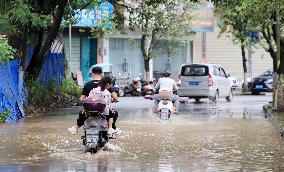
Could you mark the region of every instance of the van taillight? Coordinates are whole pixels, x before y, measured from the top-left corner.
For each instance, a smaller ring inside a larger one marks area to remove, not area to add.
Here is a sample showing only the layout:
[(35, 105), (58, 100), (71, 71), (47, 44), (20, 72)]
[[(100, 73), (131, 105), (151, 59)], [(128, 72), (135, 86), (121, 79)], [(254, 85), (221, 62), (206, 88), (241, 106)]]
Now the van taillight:
[(210, 73), (208, 76), (208, 86), (212, 86), (213, 84), (213, 77)]

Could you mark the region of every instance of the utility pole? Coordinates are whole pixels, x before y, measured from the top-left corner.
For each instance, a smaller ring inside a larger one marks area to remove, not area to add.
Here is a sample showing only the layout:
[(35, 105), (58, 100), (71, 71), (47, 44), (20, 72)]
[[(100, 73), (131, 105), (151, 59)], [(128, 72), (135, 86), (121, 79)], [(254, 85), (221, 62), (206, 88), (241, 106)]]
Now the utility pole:
[(277, 59), (276, 64), (277, 68), (275, 73), (274, 71), (274, 77), (273, 75), (274, 80), (273, 85), (274, 90), (273, 91), (273, 106), (276, 110), (277, 108), (277, 95), (276, 95), (278, 80), (277, 73), (279, 69), (280, 61), (280, 34), (279, 17), (279, 12), (280, 8), (279, 4), (279, 0), (276, 0), (276, 5), (275, 3), (276, 9), (276, 24), (275, 22), (276, 26), (276, 42), (277, 50), (276, 57)]
[(201, 63), (206, 63), (206, 32), (202, 32), (202, 58)]
[(69, 62), (68, 63), (69, 73), (71, 76), (71, 63), (72, 49), (72, 39), (71, 41), (72, 37), (72, 26), (73, 25), (69, 24)]
[(280, 11), (279, 7), (280, 9), (279, 2), (280, 4), (279, 0), (277, 0), (276, 9), (276, 36), (277, 52), (277, 70), (278, 70), (280, 63), (280, 28), (279, 23), (280, 25), (279, 20), (279, 9)]

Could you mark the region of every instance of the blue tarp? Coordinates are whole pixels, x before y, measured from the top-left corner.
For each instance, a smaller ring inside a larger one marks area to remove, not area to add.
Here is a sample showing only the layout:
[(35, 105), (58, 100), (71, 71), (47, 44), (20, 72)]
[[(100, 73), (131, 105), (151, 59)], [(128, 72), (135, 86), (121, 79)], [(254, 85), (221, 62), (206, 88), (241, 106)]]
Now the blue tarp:
[[(23, 105), (25, 103), (27, 103), (27, 91), (24, 85), (23, 76), (23, 72), (18, 69), (20, 69), (19, 60), (14, 60), (7, 63), (0, 64), (0, 113), (7, 109), (11, 111), (10, 115), (6, 121), (7, 122), (11, 122), (21, 118), (25, 115)], [(60, 85), (64, 76), (64, 59), (65, 57), (63, 53), (51, 53), (49, 52), (45, 60), (42, 68), (40, 74), (39, 79), (44, 83), (48, 84), (52, 78), (54, 79), (57, 85)], [(27, 50), (27, 54), (25, 64), (25, 70), (31, 59), (33, 48), (29, 46)]]
[(1, 78), (0, 83), (0, 112), (2, 112), (7, 109), (11, 111), (10, 115), (6, 121), (7, 122), (11, 122), (16, 120), (19, 119), (25, 115), (23, 106), (23, 102), (24, 98), (23, 89), (25, 89), (23, 86), (23, 78), (22, 72), (19, 71), (19, 62), (18, 60), (14, 60), (9, 62), (8, 63), (0, 64), (0, 74)]

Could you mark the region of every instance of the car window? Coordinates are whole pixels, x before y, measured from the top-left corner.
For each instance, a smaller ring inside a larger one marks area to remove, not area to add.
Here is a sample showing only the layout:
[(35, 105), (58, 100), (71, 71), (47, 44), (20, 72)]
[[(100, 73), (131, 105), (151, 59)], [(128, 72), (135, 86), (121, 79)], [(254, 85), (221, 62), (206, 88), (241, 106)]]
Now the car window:
[(221, 78), (222, 77), (226, 77), (226, 73), (225, 73), (224, 69), (220, 68), (219, 69)]
[(218, 76), (219, 72), (218, 68), (216, 67), (214, 67), (213, 70), (213, 75)]
[(272, 70), (268, 70), (266, 71), (260, 75), (264, 76), (272, 76), (273, 72)]
[(206, 66), (187, 66), (183, 67), (181, 72), (181, 76), (204, 76), (208, 75), (208, 67)]

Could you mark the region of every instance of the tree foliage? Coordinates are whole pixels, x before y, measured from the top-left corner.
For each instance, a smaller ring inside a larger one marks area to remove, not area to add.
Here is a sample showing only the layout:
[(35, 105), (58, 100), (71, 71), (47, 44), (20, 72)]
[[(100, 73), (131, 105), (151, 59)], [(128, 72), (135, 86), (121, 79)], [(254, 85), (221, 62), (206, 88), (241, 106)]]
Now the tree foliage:
[[(221, 1), (216, 0), (215, 3), (221, 12), (218, 13), (221, 20), (221, 25), (224, 27), (228, 26), (232, 26), (233, 30), (233, 35), (238, 39), (238, 33), (242, 33), (242, 28), (238, 26), (246, 26), (246, 31), (255, 31), (261, 33), (261, 43), (267, 52), (269, 52), (273, 61), (273, 70), (277, 73), (277, 77), (274, 77), (274, 93), (275, 97), (273, 98), (274, 106), (278, 111), (284, 111), (284, 1), (282, 0), (261, 1), (255, 0), (242, 0), (238, 1), (230, 0)], [(280, 54), (279, 60), (276, 56), (277, 52), (281, 53)], [(279, 37), (279, 47), (275, 45), (277, 45), (277, 40)], [(277, 34), (277, 26), (279, 26), (279, 34)], [(276, 16), (278, 11), (280, 15)], [(245, 20), (238, 20), (242, 18)]]
[(17, 50), (17, 56), (21, 57), (22, 66), (24, 66), (24, 62), (26, 46), (28, 42), (34, 45), (34, 49), (32, 58), (30, 63), (26, 71), (27, 76), (31, 76), (35, 79), (39, 74), (39, 72), (46, 56), (47, 52), (50, 48), (53, 41), (56, 37), (61, 28), (61, 25), (63, 17), (68, 21), (69, 19), (72, 23), (73, 16), (75, 15), (75, 11), (82, 9), (88, 8), (92, 8), (97, 5), (104, 1), (108, 1), (114, 4), (120, 2), (115, 0), (45, 0), (15, 0), (7, 1), (1, 0), (0, 3), (0, 33), (8, 35), (9, 42), (11, 46)]
[(8, 44), (8, 40), (7, 39), (4, 35), (0, 35), (0, 63), (2, 63), (14, 58), (15, 50)]
[(193, 2), (184, 0), (162, 0), (158, 1), (154, 0), (143, 0), (143, 1), (128, 7), (129, 16), (126, 18), (129, 23), (129, 28), (132, 30), (141, 30), (142, 34), (141, 45), (141, 49), (144, 59), (145, 68), (146, 72), (149, 72), (149, 63), (150, 59), (154, 57), (154, 47), (160, 39), (173, 40), (178, 40), (182, 36), (188, 36), (190, 32), (189, 23), (191, 17), (191, 13)]

